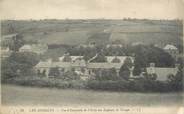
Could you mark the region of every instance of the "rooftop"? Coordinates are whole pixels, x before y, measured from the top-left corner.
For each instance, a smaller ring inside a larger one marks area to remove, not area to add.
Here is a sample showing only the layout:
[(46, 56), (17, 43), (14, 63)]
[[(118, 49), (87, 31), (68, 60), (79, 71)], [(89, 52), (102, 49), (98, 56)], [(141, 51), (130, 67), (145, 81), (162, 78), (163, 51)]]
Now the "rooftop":
[(31, 45), (25, 44), (27, 45), (23, 45), (20, 49), (20, 50), (24, 49), (25, 50), (31, 50), (32, 49)]
[(68, 62), (51, 62), (45, 61), (41, 61), (34, 67), (39, 68), (45, 68), (58, 67), (69, 67), (72, 65)]
[(177, 50), (177, 48), (173, 45), (168, 44), (162, 49), (167, 50)]
[(115, 68), (116, 69), (120, 69), (122, 65), (122, 63), (89, 63), (88, 66), (88, 68), (101, 69), (99, 68), (106, 69)]
[(124, 60), (128, 57), (132, 60), (133, 63), (134, 61), (133, 57), (130, 56), (106, 56), (108, 64), (109, 62), (110, 64), (113, 60), (114, 59), (116, 58), (120, 60), (121, 63), (124, 63)]
[[(78, 59), (82, 59), (84, 57), (82, 56), (70, 56), (73, 62), (74, 61)], [(58, 58), (60, 59), (58, 60), (63, 61), (64, 57), (64, 56)]]
[(83, 62), (84, 63), (79, 64), (68, 62), (51, 62), (45, 61), (41, 61), (34, 67), (37, 68), (44, 68), (59, 67), (63, 68), (74, 67), (84, 67), (96, 69), (100, 69), (100, 68), (104, 69), (108, 69), (113, 68), (120, 69), (120, 68), (122, 65), (122, 63), (89, 63), (87, 64)]
[(24, 45), (18, 50), (23, 51), (24, 50), (36, 52), (44, 52), (48, 49), (47, 45), (41, 44), (36, 44), (28, 45), (30, 44), (26, 44)]

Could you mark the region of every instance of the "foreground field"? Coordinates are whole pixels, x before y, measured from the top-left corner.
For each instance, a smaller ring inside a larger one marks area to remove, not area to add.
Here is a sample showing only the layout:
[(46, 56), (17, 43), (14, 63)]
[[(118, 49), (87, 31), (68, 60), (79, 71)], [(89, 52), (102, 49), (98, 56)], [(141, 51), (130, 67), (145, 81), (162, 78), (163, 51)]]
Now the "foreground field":
[(2, 104), (5, 105), (42, 105), (46, 106), (50, 105), (59, 106), (73, 106), (77, 105), (94, 106), (106, 106), (110, 105), (117, 106), (177, 106), (182, 105), (182, 101), (183, 93), (138, 93), (118, 92), (97, 91), (85, 90), (72, 90), (70, 89), (66, 90), (62, 89), (58, 89), (52, 88), (54, 89), (44, 88), (36, 88), (26, 87), (11, 85), (2, 85)]

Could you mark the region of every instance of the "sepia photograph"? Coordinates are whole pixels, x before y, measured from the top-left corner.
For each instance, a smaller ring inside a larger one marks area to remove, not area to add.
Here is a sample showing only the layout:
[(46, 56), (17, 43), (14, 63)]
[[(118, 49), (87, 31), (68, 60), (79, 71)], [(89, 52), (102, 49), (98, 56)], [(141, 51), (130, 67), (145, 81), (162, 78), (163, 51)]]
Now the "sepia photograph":
[[(85, 113), (90, 112), (97, 113), (101, 112), (116, 113), (139, 113), (144, 112), (144, 107), (152, 108), (158, 107), (160, 114), (166, 114), (169, 109), (171, 114), (181, 114), (177, 111), (184, 106), (183, 76), (184, 66), (183, 45), (183, 21), (182, 12), (184, 1), (180, 0), (159, 0), (153, 1), (137, 0), (128, 2), (127, 0), (114, 0), (117, 2), (112, 2), (108, 0), (100, 0), (99, 2), (90, 0), (59, 0), (58, 2), (49, 0), (41, 0), (40, 2), (35, 0), (26, 1), (20, 0), (1, 0), (0, 3), (4, 3), (0, 7), (2, 13), (1, 26), (0, 52), (1, 56), (1, 106), (6, 107), (12, 106), (31, 107), (51, 107), (98, 107), (93, 109), (70, 109), (69, 112)], [(108, 108), (106, 109), (96, 109), (99, 107), (130, 107), (123, 109)], [(28, 109), (28, 114), (39, 113), (39, 108), (37, 111)], [(62, 111), (58, 112), (59, 108), (55, 113), (67, 113), (66, 109), (61, 109)], [(16, 113), (4, 109), (6, 113), (14, 114)], [(17, 114), (22, 114), (26, 109), (21, 109)], [(23, 4), (16, 5), (16, 1)], [(17, 10), (12, 11), (13, 7)], [(140, 107), (135, 109), (132, 107)], [(52, 112), (51, 109), (47, 112)], [(32, 7), (30, 9), (29, 3)]]

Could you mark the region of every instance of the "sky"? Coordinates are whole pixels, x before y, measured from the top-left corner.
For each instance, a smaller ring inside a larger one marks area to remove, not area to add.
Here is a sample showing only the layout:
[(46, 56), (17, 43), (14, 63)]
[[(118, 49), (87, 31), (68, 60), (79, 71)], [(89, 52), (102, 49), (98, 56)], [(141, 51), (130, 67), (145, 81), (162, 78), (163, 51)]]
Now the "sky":
[(4, 20), (5, 19), (18, 19), (16, 20), (23, 19), (67, 19), (65, 18), (72, 19), (96, 19), (100, 18), (109, 19), (135, 18), (142, 19), (183, 19), (184, 11), (184, 0), (0, 0), (0, 18)]

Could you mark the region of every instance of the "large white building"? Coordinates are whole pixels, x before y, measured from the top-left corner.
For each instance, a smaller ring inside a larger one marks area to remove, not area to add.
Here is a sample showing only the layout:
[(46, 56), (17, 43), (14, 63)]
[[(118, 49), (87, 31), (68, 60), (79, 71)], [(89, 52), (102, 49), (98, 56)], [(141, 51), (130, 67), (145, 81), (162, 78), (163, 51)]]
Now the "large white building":
[[(134, 63), (134, 58), (129, 56), (106, 56), (107, 60), (107, 62), (102, 62), (94, 63), (96, 62), (85, 61), (83, 58), (83, 56), (73, 56), (65, 55), (59, 58), (59, 62), (52, 62), (52, 60), (51, 59), (47, 61), (40, 61), (35, 67), (36, 71), (40, 73), (44, 72), (47, 77), (49, 76), (49, 72), (50, 68), (58, 67), (61, 71), (65, 72), (71, 70), (72, 68), (75, 72), (83, 77), (85, 77), (89, 78), (91, 76), (95, 75), (95, 71), (99, 71), (103, 69), (110, 69), (114, 68), (116, 70), (117, 74), (118, 75), (119, 75), (119, 71), (124, 62), (126, 58), (130, 58)], [(117, 61), (113, 62), (115, 61), (113, 60), (119, 60)], [(67, 57), (68, 59), (65, 58)]]
[(39, 54), (43, 54), (48, 50), (48, 46), (45, 44), (35, 44), (29, 45), (31, 44), (27, 44), (23, 45), (21, 48), (20, 46), (19, 52), (33, 52)]
[(169, 75), (176, 75), (176, 74), (178, 71), (178, 65), (175, 66), (175, 68), (163, 67), (155, 67), (155, 63), (150, 63), (150, 66), (146, 68), (147, 73), (150, 74), (156, 74), (157, 76), (157, 80), (162, 81), (166, 81), (167, 80)]

